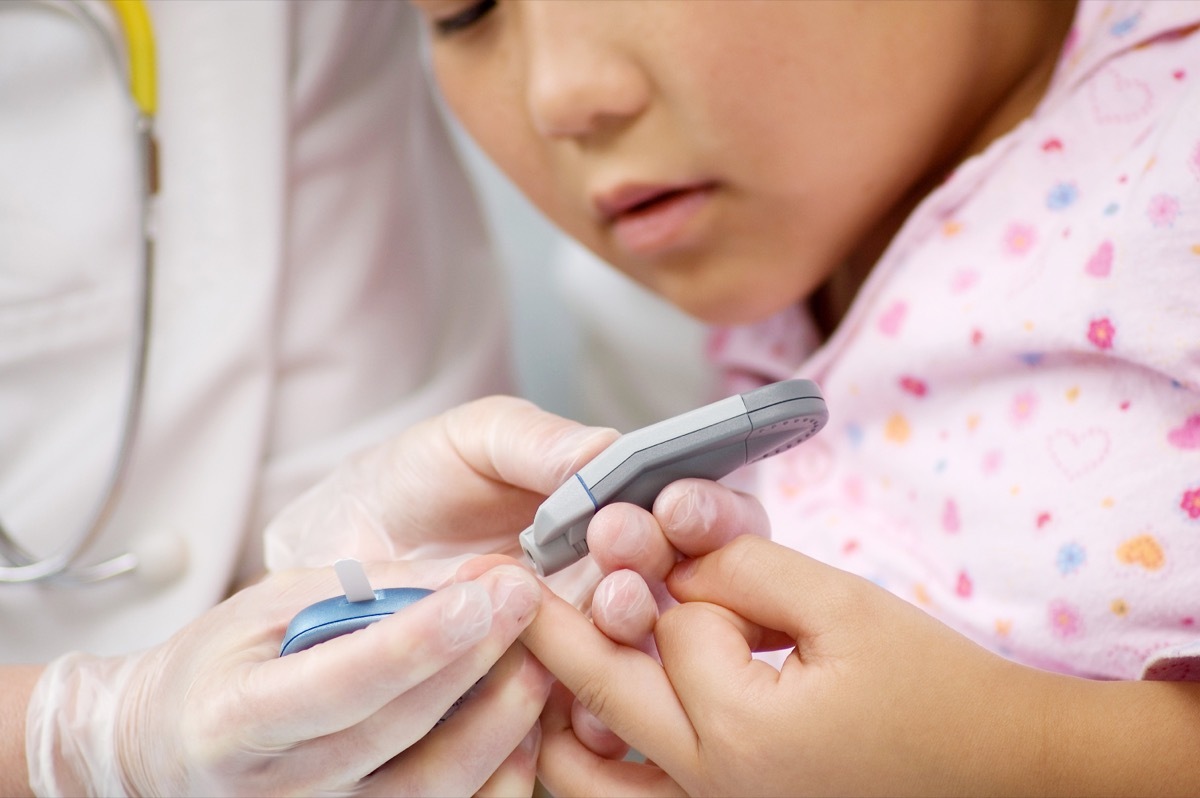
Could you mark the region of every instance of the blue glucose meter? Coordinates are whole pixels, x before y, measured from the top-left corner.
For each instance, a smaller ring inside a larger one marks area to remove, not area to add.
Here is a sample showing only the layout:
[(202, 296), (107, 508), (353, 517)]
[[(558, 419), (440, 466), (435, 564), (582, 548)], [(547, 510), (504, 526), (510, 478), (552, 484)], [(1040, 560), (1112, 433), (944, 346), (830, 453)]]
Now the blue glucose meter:
[(325, 600), (309, 606), (296, 615), (288, 625), (280, 652), (280, 656), (299, 652), (331, 639), (363, 628), (410, 605), (434, 591), (421, 588), (402, 587), (374, 590), (371, 599), (352, 601), (345, 595)]

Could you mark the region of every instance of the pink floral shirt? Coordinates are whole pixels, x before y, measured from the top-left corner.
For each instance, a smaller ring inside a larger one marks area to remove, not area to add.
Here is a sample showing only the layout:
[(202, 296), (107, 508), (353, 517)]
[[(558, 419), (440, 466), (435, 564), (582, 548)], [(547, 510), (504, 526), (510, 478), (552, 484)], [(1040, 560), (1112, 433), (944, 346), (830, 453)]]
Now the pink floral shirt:
[(772, 519), (774, 539), (881, 584), (997, 652), (1035, 666), (1098, 678), (1200, 678), (1200, 3), (1083, 3), (1047, 94), (1032, 117), (964, 165), (914, 212), (880, 261), (835, 335), (818, 350), (808, 320), (794, 310), (757, 325), (714, 331), (711, 355), (726, 368), (733, 389), (799, 374), (821, 383), (832, 415), (827, 429), (806, 444), (760, 465), (751, 477)]

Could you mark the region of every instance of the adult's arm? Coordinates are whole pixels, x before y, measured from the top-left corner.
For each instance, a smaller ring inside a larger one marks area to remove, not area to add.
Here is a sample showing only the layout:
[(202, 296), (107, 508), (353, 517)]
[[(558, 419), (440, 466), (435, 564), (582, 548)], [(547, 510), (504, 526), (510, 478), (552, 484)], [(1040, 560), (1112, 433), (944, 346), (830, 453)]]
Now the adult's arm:
[(30, 694), (41, 672), (41, 667), (33, 665), (10, 665), (0, 667), (0, 794), (17, 797), (31, 795), (28, 781), (25, 754), (25, 740), (26, 710)]

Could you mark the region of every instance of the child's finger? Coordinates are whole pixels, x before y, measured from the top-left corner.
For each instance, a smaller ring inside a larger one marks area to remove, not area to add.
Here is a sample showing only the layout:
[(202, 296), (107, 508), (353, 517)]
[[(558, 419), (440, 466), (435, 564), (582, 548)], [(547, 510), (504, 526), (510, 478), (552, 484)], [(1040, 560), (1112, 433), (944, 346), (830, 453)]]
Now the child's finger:
[(611, 796), (678, 796), (686, 794), (662, 769), (652, 764), (605, 758), (596, 754), (580, 742), (572, 722), (572, 695), (561, 683), (554, 687), (542, 717), (543, 736), (539, 766), (540, 777), (552, 795), (578, 795), (591, 794)]
[(658, 662), (643, 652), (615, 643), (594, 627), (587, 617), (546, 589), (539, 615), (520, 637), (525, 645), (582, 703), (630, 745), (654, 757), (666, 767), (689, 764), (695, 755), (695, 733), (665, 673)]
[[(658, 649), (665, 669), (678, 697), (694, 726), (702, 747), (710, 732), (726, 730), (737, 717), (760, 712), (762, 704), (754, 697), (767, 695), (767, 691), (778, 682), (779, 672), (769, 664), (752, 658), (755, 645), (762, 631), (723, 607), (696, 602), (682, 604), (665, 613), (655, 630)], [(697, 654), (697, 641), (703, 641), (703, 655)]]
[(754, 536), (743, 536), (713, 553), (680, 563), (669, 576), (667, 586), (679, 601), (705, 601), (725, 607), (754, 624), (785, 633), (800, 645), (807, 639), (835, 627), (850, 608), (857, 607), (861, 611), (862, 586), (870, 585), (865, 581), (782, 546)]

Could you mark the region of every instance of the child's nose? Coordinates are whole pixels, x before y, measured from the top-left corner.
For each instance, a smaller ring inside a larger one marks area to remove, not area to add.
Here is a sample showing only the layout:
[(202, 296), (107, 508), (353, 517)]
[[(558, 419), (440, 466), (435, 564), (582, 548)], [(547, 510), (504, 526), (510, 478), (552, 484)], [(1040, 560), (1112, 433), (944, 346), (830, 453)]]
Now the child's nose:
[(533, 15), (534, 34), (528, 51), (527, 100), (530, 115), (537, 132), (549, 138), (584, 137), (622, 125), (639, 115), (647, 107), (652, 85), (635, 55), (605, 33), (602, 25), (590, 24), (582, 13), (590, 4), (549, 2), (529, 4), (540, 12)]

